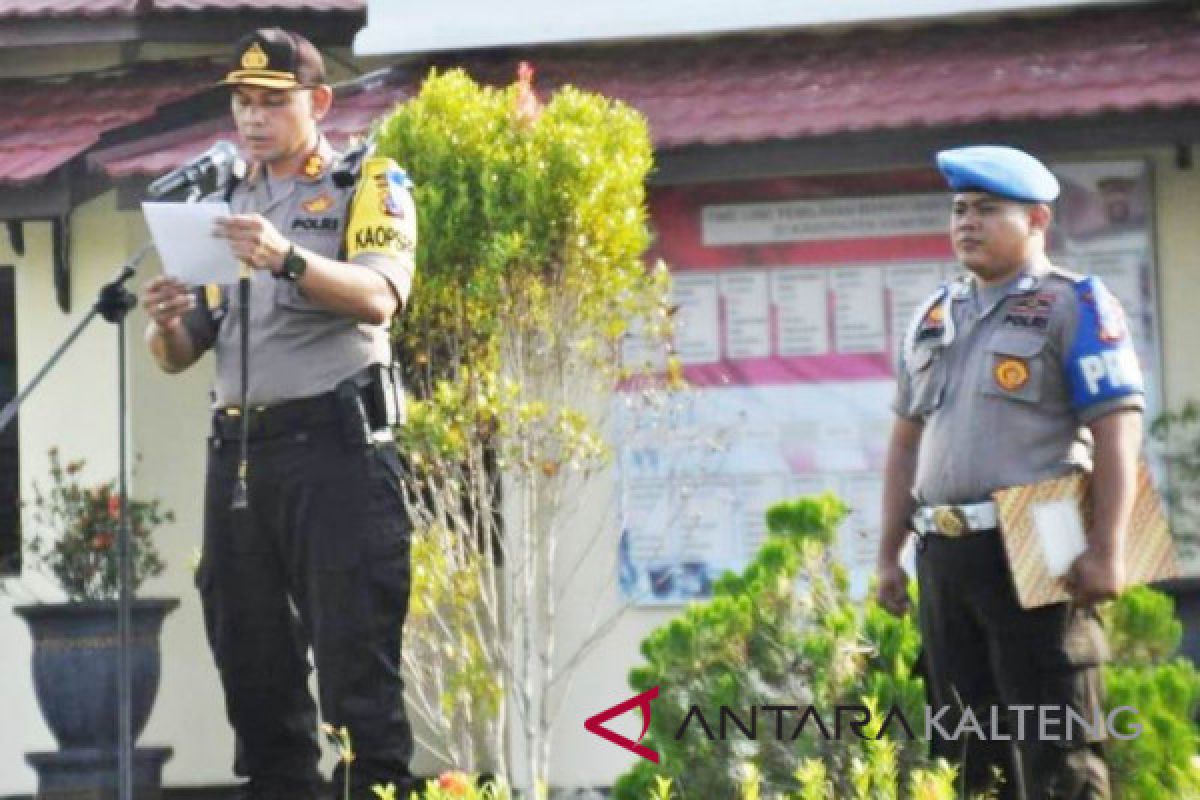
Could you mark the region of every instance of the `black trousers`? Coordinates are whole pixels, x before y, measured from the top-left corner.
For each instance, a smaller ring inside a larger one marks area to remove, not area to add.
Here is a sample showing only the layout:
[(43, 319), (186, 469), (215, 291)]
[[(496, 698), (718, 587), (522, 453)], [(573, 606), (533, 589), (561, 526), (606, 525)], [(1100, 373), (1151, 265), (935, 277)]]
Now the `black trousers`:
[[(349, 729), (357, 757), (350, 770), (354, 797), (371, 798), (370, 785), (392, 783), (402, 790), (409, 786), (413, 736), (404, 711), (400, 670), (401, 632), (410, 590), (410, 527), (403, 509), (399, 485), (401, 466), (393, 444), (349, 444), (340, 425), (325, 420), (249, 442), (249, 509), (236, 511), (229, 508), (239, 460), (237, 442), (215, 433), (209, 447), (203, 553), (197, 575), (208, 637), (224, 688), (228, 716), (236, 736), (235, 773), (248, 779), (255, 795), (303, 799), (315, 796), (319, 787), (316, 707), (308, 688), (310, 646), (317, 671), (321, 715), (328, 723)], [(341, 798), (342, 763), (332, 778)]]
[[(998, 769), (1003, 779), (998, 796), (1015, 800), (1096, 800), (1109, 797), (1108, 774), (1101, 749), (1107, 728), (1092, 723), (1103, 718), (1101, 665), (1109, 651), (1095, 611), (1059, 604), (1027, 610), (1019, 606), (999, 534), (992, 530), (957, 538), (927, 536), (918, 542), (919, 619), (923, 643), (927, 695), (934, 712), (949, 706), (940, 726), (932, 726), (931, 753), (960, 764), (968, 794), (989, 788)], [(967, 708), (984, 728), (984, 736), (954, 735)], [(1067, 707), (1091, 725), (1074, 724), (1067, 738)], [(999, 737), (992, 736), (992, 706), (996, 707)], [(1018, 706), (1035, 707), (1025, 712), (1022, 738)], [(1039, 717), (1041, 707), (1049, 709), (1044, 729)]]

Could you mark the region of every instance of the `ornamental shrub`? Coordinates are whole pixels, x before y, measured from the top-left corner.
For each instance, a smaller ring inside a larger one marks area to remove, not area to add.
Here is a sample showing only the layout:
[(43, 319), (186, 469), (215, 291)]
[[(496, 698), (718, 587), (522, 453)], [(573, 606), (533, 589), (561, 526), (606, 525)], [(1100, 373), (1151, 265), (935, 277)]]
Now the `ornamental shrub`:
[[(618, 800), (640, 800), (662, 789), (664, 779), (676, 799), (769, 797), (811, 800), (903, 798), (938, 800), (956, 797), (955, 769), (927, 760), (926, 743), (890, 726), (879, 741), (848, 736), (826, 740), (810, 724), (796, 740), (777, 741), (772, 717), (758, 720), (757, 742), (731, 727), (711, 740), (693, 723), (683, 737), (675, 738), (693, 705), (705, 708), (811, 704), (821, 711), (840, 705), (867, 705), (875, 734), (890, 707), (899, 708), (921, 737), (925, 700), (923, 682), (914, 670), (921, 640), (914, 615), (896, 619), (870, 599), (860, 605), (849, 600), (845, 570), (832, 560), (829, 549), (846, 508), (834, 496), (825, 495), (779, 504), (766, 513), (771, 536), (744, 572), (722, 576), (710, 601), (695, 604), (647, 637), (641, 648), (647, 664), (632, 670), (630, 681), (636, 691), (662, 686), (644, 743), (661, 754), (659, 766), (641, 760), (616, 782)], [(1200, 733), (1194, 720), (1200, 707), (1200, 675), (1190, 661), (1175, 655), (1183, 632), (1168, 594), (1137, 586), (1101, 610), (1115, 658), (1104, 670), (1107, 711), (1131, 705), (1139, 714), (1114, 716), (1117, 729), (1126, 732), (1131, 722), (1143, 726), (1137, 739), (1110, 739), (1105, 745), (1115, 797), (1121, 800), (1200, 799), (1200, 774), (1195, 763)]]

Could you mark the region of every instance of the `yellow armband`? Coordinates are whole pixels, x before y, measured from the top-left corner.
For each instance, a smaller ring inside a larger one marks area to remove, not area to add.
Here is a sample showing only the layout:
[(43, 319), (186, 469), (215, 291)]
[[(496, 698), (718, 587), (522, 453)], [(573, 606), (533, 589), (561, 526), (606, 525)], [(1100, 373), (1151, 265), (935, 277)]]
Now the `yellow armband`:
[(346, 230), (346, 250), (348, 261), (363, 253), (395, 257), (412, 252), (415, 247), (415, 211), (408, 188), (409, 182), (406, 174), (388, 157), (371, 157), (364, 161), (359, 180), (351, 205)]

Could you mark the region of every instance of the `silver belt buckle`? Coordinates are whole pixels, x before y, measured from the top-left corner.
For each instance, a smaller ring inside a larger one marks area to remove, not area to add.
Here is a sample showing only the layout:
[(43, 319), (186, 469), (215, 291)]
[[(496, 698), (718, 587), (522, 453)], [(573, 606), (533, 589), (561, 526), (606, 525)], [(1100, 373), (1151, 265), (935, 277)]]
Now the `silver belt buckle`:
[(967, 521), (961, 509), (955, 506), (939, 506), (933, 509), (932, 518), (934, 524), (941, 535), (952, 538), (960, 537), (968, 531)]

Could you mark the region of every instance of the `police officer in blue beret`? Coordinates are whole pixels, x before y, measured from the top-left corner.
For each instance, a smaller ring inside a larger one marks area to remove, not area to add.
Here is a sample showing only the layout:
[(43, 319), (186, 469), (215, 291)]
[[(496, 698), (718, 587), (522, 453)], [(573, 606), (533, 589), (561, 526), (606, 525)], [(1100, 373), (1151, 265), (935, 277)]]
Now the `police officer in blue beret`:
[[(1123, 585), (1122, 545), (1133, 504), (1143, 408), (1143, 381), (1119, 304), (1098, 279), (1068, 272), (1048, 262), (1046, 242), (1059, 183), (1035, 157), (1010, 147), (972, 146), (939, 152), (936, 161), (953, 193), (951, 230), (955, 253), (967, 274), (941, 287), (919, 309), (909, 326), (903, 347), (885, 475), (882, 540), (877, 563), (879, 601), (893, 613), (904, 614), (909, 601), (899, 553), (915, 532), (926, 689), (934, 712), (950, 707), (931, 744), (934, 754), (962, 761), (969, 794), (987, 789), (998, 766), (1001, 797), (1022, 800), (1108, 798), (1108, 775), (1100, 747), (1107, 728), (1092, 724), (1101, 712), (1101, 665), (1108, 649), (1093, 604), (1114, 597)], [(1018, 603), (998, 527), (992, 491), (1062, 476), (1075, 469), (1092, 473), (1093, 519), (1085, 551), (1072, 565), (1066, 579), (1072, 602), (1025, 610)], [(958, 725), (969, 713), (987, 728), (982, 736)], [(1070, 711), (1089, 724), (1063, 725)], [(1061, 722), (1054, 729), (1040, 724), (1041, 715)], [(994, 712), (1002, 726), (989, 726)]]

